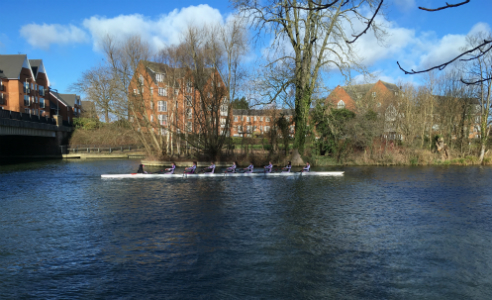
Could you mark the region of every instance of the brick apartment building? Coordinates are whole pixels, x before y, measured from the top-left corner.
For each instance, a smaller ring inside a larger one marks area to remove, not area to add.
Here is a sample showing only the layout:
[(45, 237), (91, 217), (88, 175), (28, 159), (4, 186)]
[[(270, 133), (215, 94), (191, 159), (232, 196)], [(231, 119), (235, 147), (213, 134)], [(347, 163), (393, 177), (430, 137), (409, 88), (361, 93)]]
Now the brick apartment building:
[[(193, 78), (186, 69), (174, 69), (164, 64), (145, 61), (140, 63), (136, 73), (129, 86), (130, 101), (132, 101), (131, 109), (135, 110), (135, 114), (139, 116), (138, 124), (142, 124), (142, 128), (146, 130), (146, 123), (156, 132), (162, 135), (168, 135), (168, 129), (179, 133), (192, 132), (199, 132), (202, 112), (206, 107), (206, 102), (201, 101), (199, 92), (193, 86)], [(212, 99), (212, 93), (221, 99), (220, 104), (210, 103), (212, 105), (220, 105), (220, 132), (225, 129), (229, 112), (227, 90), (219, 74), (207, 69), (207, 81), (205, 85), (205, 94)], [(136, 121), (131, 118), (133, 112), (130, 112), (130, 121)]]
[(384, 107), (384, 103), (396, 96), (397, 96), (400, 90), (395, 84), (389, 83), (380, 80), (373, 84), (367, 84), (344, 86), (337, 86), (325, 100), (326, 103), (330, 103), (333, 107), (338, 109), (345, 108), (356, 113), (362, 113), (370, 109), (376, 111), (381, 107)]
[(71, 123), (75, 112), (79, 111), (79, 107), (58, 97), (54, 97), (53, 92), (50, 87), (50, 81), (42, 59), (28, 59), (27, 55), (23, 54), (18, 55), (0, 55), (0, 109), (3, 109), (41, 117), (53, 117), (57, 113), (56, 107), (65, 106), (69, 106), (69, 108), (65, 108), (66, 112), (61, 114), (63, 120)]

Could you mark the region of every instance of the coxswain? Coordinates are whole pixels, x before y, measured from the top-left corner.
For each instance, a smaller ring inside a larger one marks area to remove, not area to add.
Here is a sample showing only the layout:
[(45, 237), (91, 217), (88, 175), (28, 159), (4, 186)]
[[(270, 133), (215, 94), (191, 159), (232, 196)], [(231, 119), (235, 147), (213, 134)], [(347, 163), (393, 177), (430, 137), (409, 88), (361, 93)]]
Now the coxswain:
[(254, 165), (252, 161), (248, 167), (243, 169), (244, 171), (244, 173), (252, 173), (254, 169)]
[(187, 174), (195, 174), (197, 165), (197, 163), (198, 162), (194, 161), (192, 166), (191, 167), (185, 168), (185, 169), (184, 173)]
[(309, 172), (310, 170), (310, 166), (309, 162), (307, 162), (305, 167), (300, 171), (303, 172)]
[(234, 161), (232, 166), (227, 168), (226, 171), (226, 173), (235, 173), (236, 171), (237, 163), (235, 162)]
[(291, 161), (288, 161), (288, 165), (286, 167), (282, 168), (282, 172), (290, 172), (291, 170)]
[(270, 160), (269, 163), (267, 166), (264, 166), (264, 172), (267, 173), (271, 173), (273, 166)]
[(215, 163), (213, 162), (211, 162), (211, 165), (204, 169), (204, 172), (208, 173), (212, 173), (213, 174), (215, 170)]
[(140, 163), (139, 168), (137, 172), (138, 173), (140, 173), (147, 174), (146, 170), (145, 172), (143, 168), (144, 166), (145, 165), (141, 164)]
[(176, 166), (174, 162), (172, 162), (172, 166), (170, 168), (166, 168), (165, 171), (167, 171), (163, 174), (174, 174), (174, 173)]

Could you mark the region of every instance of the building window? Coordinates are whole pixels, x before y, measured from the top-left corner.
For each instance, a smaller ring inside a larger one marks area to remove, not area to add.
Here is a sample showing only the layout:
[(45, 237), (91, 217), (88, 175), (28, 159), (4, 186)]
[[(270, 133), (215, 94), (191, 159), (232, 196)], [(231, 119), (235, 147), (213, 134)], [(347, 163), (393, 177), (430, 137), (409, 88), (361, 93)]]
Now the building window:
[(337, 109), (341, 109), (345, 108), (345, 102), (342, 100), (340, 100), (337, 105)]
[(153, 110), (154, 108), (154, 102), (152, 101), (150, 101), (150, 109)]
[(39, 95), (41, 96), (45, 96), (45, 91), (43, 86), (38, 86), (39, 90)]
[(174, 93), (177, 97), (179, 94), (179, 89), (174, 89)]
[(28, 95), (24, 95), (24, 106), (30, 106), (30, 97)]
[(187, 131), (190, 132), (192, 131), (192, 122), (187, 122)]
[(192, 98), (189, 96), (185, 96), (185, 101), (187, 106), (192, 106)]
[(158, 101), (158, 111), (161, 112), (167, 112), (167, 102), (165, 101)]
[(29, 83), (28, 82), (24, 82), (23, 87), (23, 92), (26, 93), (30, 93), (29, 87)]
[(225, 125), (226, 123), (226, 119), (222, 118), (221, 117), (220, 122), (221, 125)]
[(154, 88), (152, 87), (150, 87), (150, 95), (153, 95)]
[(144, 79), (142, 75), (139, 75), (139, 82), (142, 86), (144, 82)]
[(237, 122), (238, 118), (237, 116), (234, 116), (234, 122)]
[(250, 117), (248, 117), (250, 116), (246, 117), (246, 122), (250, 122)]
[(161, 96), (167, 96), (167, 89), (165, 88), (159, 88), (158, 90), (158, 94)]
[(46, 112), (44, 110), (40, 110), (40, 116), (46, 116)]
[(246, 128), (246, 132), (249, 133), (253, 132), (252, 131), (252, 126), (248, 125)]
[(137, 89), (133, 89), (133, 95), (137, 95), (138, 94), (138, 90)]
[(186, 111), (186, 115), (188, 119), (191, 119), (192, 117), (192, 112), (191, 108), (187, 108)]
[(372, 92), (372, 97), (375, 98), (376, 96), (376, 92)]
[(43, 98), (41, 98), (39, 99), (40, 107), (41, 108), (45, 108), (45, 102)]
[(187, 93), (191, 93), (192, 91), (192, 85), (191, 81), (188, 81), (186, 85), (186, 91)]
[(254, 121), (257, 121), (257, 117), (255, 115), (254, 117)]
[(260, 121), (263, 122), (263, 117), (260, 117)]
[(153, 122), (154, 120), (154, 118), (152, 114), (150, 117), (150, 122)]
[(30, 114), (30, 109), (26, 108), (25, 107), (24, 111), (26, 114)]
[(163, 135), (164, 136), (168, 134), (168, 130), (165, 128), (161, 128), (160, 132), (162, 136)]
[(239, 128), (237, 129), (240, 134), (242, 131), (242, 125), (240, 125), (236, 128)]
[(166, 115), (158, 115), (159, 124), (162, 126), (167, 126), (168, 116)]
[(266, 122), (270, 122), (270, 117), (266, 117)]
[(265, 126), (264, 128), (265, 132), (271, 131), (270, 130), (270, 126)]
[(159, 73), (157, 74), (156, 75), (156, 81), (159, 82), (163, 82), (164, 80), (164, 74)]

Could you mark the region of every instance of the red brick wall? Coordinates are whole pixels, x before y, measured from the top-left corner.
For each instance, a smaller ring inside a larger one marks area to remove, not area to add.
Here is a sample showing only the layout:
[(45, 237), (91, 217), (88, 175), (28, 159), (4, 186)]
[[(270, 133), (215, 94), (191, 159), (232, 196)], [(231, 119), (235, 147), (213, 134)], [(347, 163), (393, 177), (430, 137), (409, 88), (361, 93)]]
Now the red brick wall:
[(335, 110), (338, 106), (338, 102), (342, 99), (345, 103), (345, 108), (354, 112), (357, 112), (357, 109), (355, 101), (349, 95), (342, 87), (338, 86), (337, 86), (327, 98), (326, 97), (325, 103), (330, 103)]

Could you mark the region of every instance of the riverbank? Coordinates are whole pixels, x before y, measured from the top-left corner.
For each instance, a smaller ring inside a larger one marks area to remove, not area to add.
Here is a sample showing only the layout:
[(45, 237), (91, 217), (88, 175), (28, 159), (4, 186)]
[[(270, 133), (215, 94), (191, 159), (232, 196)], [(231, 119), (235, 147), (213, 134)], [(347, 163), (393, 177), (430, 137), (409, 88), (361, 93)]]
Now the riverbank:
[[(446, 159), (441, 155), (428, 150), (416, 149), (405, 149), (403, 152), (401, 149), (397, 151), (390, 151), (375, 153), (362, 152), (346, 155), (339, 159), (335, 157), (327, 155), (322, 156), (318, 155), (304, 156), (303, 160), (310, 163), (314, 167), (358, 166), (438, 166), (445, 165), (468, 166), (480, 165), (477, 155), (467, 155), (463, 157), (456, 155)], [(285, 166), (290, 158), (278, 155), (275, 156), (260, 152), (247, 153), (249, 154), (236, 155), (216, 162), (217, 166), (222, 167), (231, 166), (233, 161), (237, 162), (239, 166), (247, 166), (251, 161), (256, 165), (267, 165), (270, 160), (276, 166)], [(154, 166), (170, 166), (173, 160), (159, 160), (149, 158), (142, 160), (143, 165)], [(185, 166), (192, 165), (193, 159), (180, 158), (175, 160), (176, 164)], [(492, 156), (488, 153), (484, 159), (484, 165), (492, 165)], [(198, 167), (208, 166), (210, 162), (202, 159), (198, 161)], [(301, 165), (292, 165), (297, 167)]]

